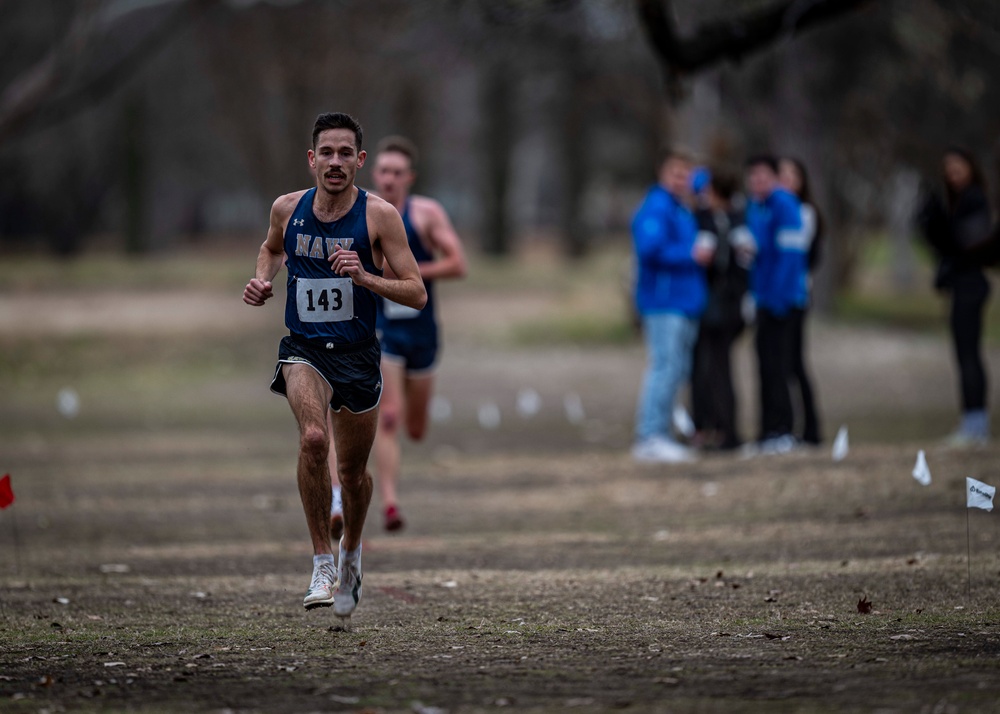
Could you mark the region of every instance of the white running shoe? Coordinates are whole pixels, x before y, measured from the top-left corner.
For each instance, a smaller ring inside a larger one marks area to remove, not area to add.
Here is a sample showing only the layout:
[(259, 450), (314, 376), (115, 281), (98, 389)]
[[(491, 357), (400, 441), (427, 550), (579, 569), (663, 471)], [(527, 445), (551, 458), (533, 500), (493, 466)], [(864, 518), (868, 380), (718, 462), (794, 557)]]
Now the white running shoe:
[(632, 455), (635, 460), (647, 463), (689, 463), (697, 460), (696, 454), (693, 450), (675, 442), (661, 437), (653, 437), (633, 445)]
[(337, 572), (334, 563), (325, 562), (314, 568), (311, 583), (302, 603), (307, 610), (319, 607), (329, 607), (335, 603), (335, 592)]
[(334, 614), (342, 618), (350, 618), (362, 595), (361, 552), (354, 561), (349, 561), (345, 558), (342, 540), (339, 558), (339, 576), (337, 584), (332, 594), (332, 598), (334, 609)]
[(796, 438), (789, 434), (769, 438), (759, 443), (759, 452), (763, 455), (780, 455), (790, 453), (797, 450), (799, 446)]

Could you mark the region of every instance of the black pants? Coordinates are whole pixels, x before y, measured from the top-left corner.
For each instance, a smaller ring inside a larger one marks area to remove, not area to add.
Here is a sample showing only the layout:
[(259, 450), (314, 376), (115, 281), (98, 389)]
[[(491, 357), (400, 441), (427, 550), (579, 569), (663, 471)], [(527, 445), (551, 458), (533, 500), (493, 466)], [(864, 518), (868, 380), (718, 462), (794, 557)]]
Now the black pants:
[(950, 326), (959, 375), (963, 411), (983, 410), (986, 406), (987, 387), (986, 374), (981, 354), (982, 322), (984, 307), (990, 292), (988, 281), (980, 271), (956, 274), (952, 287), (952, 302), (950, 318)]
[(795, 419), (796, 425), (802, 428), (795, 433), (802, 441), (812, 444), (819, 444), (821, 440), (813, 387), (805, 363), (805, 322), (808, 312), (803, 309), (794, 309), (791, 313), (791, 334), (790, 338), (791, 356), (791, 380), (790, 384), (793, 398), (793, 412), (796, 401), (801, 407), (801, 415)]
[(780, 317), (765, 309), (758, 308), (757, 316), (756, 347), (758, 360), (760, 401), (760, 440), (791, 434), (793, 425), (793, 412), (790, 393), (792, 318), (790, 314)]
[(717, 431), (722, 437), (721, 448), (736, 448), (740, 443), (736, 423), (736, 399), (733, 385), (731, 365), (731, 348), (742, 329), (742, 324), (714, 326), (702, 324), (694, 352), (691, 388), (693, 420), (698, 431)]

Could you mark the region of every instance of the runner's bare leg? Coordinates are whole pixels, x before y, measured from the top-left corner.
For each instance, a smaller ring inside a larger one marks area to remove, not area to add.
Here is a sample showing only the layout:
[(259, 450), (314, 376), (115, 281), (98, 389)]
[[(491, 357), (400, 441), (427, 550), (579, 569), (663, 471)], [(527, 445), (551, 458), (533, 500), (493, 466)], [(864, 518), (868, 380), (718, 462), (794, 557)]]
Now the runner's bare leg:
[(310, 366), (299, 364), (284, 364), (282, 368), (286, 384), (287, 399), (299, 426), (300, 444), (297, 471), (298, 487), (315, 555), (332, 554), (330, 539), (330, 512), (331, 490), (328, 461), (330, 450), (330, 440), (327, 425), (327, 415), (332, 392), (325, 380)]
[[(373, 480), (366, 467), (375, 437), (378, 421), (378, 408), (356, 415), (345, 409), (332, 414), (334, 441), (338, 464), (338, 475), (342, 490), (345, 526), (343, 545), (345, 551), (354, 551), (361, 543), (362, 532), (373, 491)], [(328, 539), (330, 494), (327, 490), (325, 506)], [(323, 474), (328, 488), (330, 481), (328, 474)]]

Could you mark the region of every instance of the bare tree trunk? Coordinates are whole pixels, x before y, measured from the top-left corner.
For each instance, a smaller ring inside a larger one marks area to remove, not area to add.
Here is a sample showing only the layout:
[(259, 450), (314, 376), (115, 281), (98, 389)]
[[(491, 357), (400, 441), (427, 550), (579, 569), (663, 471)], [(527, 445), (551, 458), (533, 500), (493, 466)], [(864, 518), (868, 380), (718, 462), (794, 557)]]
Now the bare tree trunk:
[(895, 172), (889, 185), (888, 220), (889, 235), (892, 251), (892, 266), (891, 273), (893, 288), (896, 293), (906, 293), (913, 289), (915, 277), (915, 257), (913, 243), (914, 216), (916, 212), (920, 186), (920, 176), (915, 170), (905, 168)]
[(514, 116), (512, 110), (514, 90), (513, 83), (506, 65), (501, 61), (494, 61), (485, 69), (481, 84), (481, 121), (482, 133), (481, 146), (485, 148), (482, 164), (482, 181), (483, 221), (481, 230), (482, 246), (485, 253), (496, 256), (507, 255), (510, 251), (510, 228), (506, 207), (510, 177), (510, 157), (514, 133)]
[(146, 117), (144, 99), (138, 94), (127, 101), (124, 111), (124, 126), (123, 135), (124, 143), (123, 192), (125, 200), (125, 210), (124, 233), (126, 253), (133, 255), (145, 253), (149, 248), (146, 232), (146, 190), (145, 129)]
[(565, 252), (571, 258), (582, 258), (589, 249), (589, 232), (584, 213), (584, 194), (587, 188), (588, 166), (586, 146), (586, 127), (585, 88), (587, 76), (581, 45), (576, 37), (569, 41), (564, 58), (566, 64), (562, 91), (558, 101), (556, 129), (558, 133), (556, 147), (562, 172), (559, 226)]

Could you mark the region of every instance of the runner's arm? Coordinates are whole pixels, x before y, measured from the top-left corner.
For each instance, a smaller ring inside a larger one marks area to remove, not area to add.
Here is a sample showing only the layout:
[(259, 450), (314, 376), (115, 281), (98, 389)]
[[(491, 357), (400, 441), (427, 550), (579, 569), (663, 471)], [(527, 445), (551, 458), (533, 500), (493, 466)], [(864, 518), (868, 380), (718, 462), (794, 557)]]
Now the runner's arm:
[(278, 198), (271, 207), (270, 223), (266, 239), (261, 246), (256, 263), (255, 275), (245, 287), (243, 298), (244, 302), (253, 306), (262, 306), (273, 294), (272, 281), (282, 267), (284, 258), (284, 228), (297, 200), (291, 193)]
[(417, 264), (409, 247), (401, 217), (394, 207), (376, 197), (370, 197), (368, 205), (368, 223), (373, 245), (377, 243), (382, 253), (387, 269), (395, 278), (387, 278), (367, 272), (361, 264), (356, 252), (339, 249), (331, 256), (330, 260), (333, 271), (339, 275), (351, 277), (354, 283), (394, 302), (421, 310), (426, 303), (427, 295)]
[(443, 207), (436, 201), (425, 199), (424, 208), (427, 218), (426, 235), (436, 255), (435, 260), (418, 263), (418, 268), (423, 279), (427, 280), (466, 277), (467, 265), (462, 243)]

